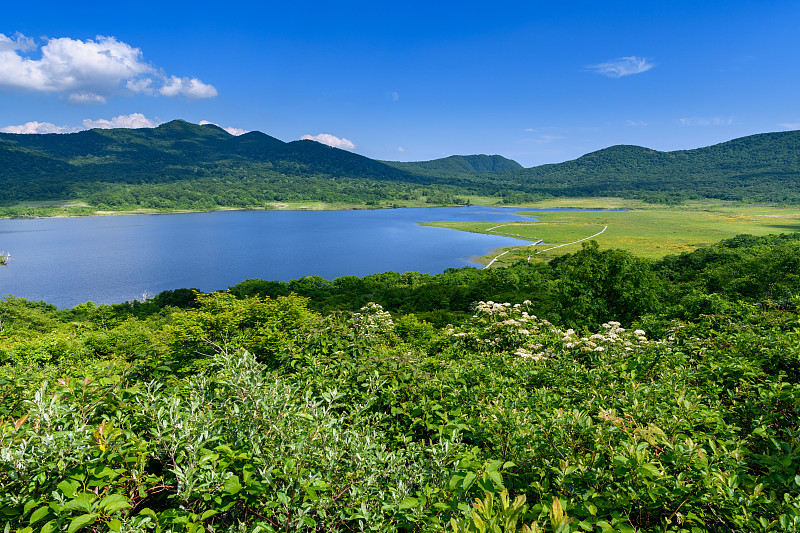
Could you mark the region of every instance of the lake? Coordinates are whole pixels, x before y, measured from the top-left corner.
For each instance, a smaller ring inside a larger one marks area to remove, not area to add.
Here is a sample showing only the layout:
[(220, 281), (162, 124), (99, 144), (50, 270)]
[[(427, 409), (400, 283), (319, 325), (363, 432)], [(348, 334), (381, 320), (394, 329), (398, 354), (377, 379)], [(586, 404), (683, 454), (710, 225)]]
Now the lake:
[(494, 248), (519, 244), (519, 240), (507, 237), (483, 235), (417, 225), (421, 222), (442, 221), (475, 221), (500, 222), (532, 219), (514, 214), (520, 208), (473, 207), (417, 208), (345, 211), (228, 211), (182, 214), (0, 220), (0, 250), (12, 254), (8, 265), (0, 267), (0, 295), (12, 295), (32, 300), (44, 300), (64, 309), (89, 300), (99, 304), (118, 303), (176, 288), (196, 288), (205, 292), (224, 289), (250, 278), (284, 281), (314, 275), (329, 279), (347, 275), (363, 276), (382, 271), (439, 273), (448, 268), (475, 265), (469, 258), (487, 254)]

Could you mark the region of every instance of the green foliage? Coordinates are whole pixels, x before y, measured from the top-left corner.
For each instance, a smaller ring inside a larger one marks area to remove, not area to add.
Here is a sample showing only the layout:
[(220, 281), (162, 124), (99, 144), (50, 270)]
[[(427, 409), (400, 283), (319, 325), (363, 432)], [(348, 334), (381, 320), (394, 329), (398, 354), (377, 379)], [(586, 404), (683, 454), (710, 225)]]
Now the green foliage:
[(233, 294), (220, 292), (197, 297), (198, 308), (173, 312), (170, 323), (163, 330), (162, 341), (168, 348), (173, 357), (194, 364), (198, 364), (198, 357), (209, 357), (214, 353), (233, 351), (241, 348), (249, 351), (270, 367), (281, 366), (285, 355), (291, 351), (292, 339), (316, 320), (316, 315), (306, 308), (304, 299), (295, 295), (274, 298), (251, 298), (237, 299)]
[(469, 520), (463, 520), (451, 519), (451, 527), (455, 533), (499, 533), (520, 531), (522, 533), (536, 532), (540, 531), (538, 524), (534, 523), (531, 528), (524, 524), (518, 530), (517, 525), (520, 515), (526, 511), (525, 501), (526, 497), (522, 495), (518, 496), (511, 502), (507, 490), (503, 489), (496, 501), (492, 492), (486, 492), (483, 500), (477, 498), (473, 504), (474, 510)]
[(68, 311), (59, 311), (54, 306), (40, 302), (32, 302), (10, 296), (0, 302), (0, 364), (12, 366), (19, 365), (25, 366), (54, 365), (66, 370), (81, 369), (88, 361), (129, 362), (152, 350), (155, 344), (154, 330), (159, 319), (137, 320), (111, 306), (96, 306), (91, 303), (81, 304)]
[[(453, 269), (440, 275), (387, 273), (329, 281), (313, 277), (285, 283), (248, 280), (228, 291), (206, 295), (174, 290), (137, 305), (99, 306), (89, 303), (67, 310), (11, 297), (0, 302), (0, 518), (9, 533), (44, 531), (315, 531), (594, 532), (799, 531), (800, 525), (800, 322), (797, 311), (796, 238), (785, 236), (760, 239), (741, 237), (655, 264), (591, 245), (550, 265), (519, 264), (500, 270)], [(508, 300), (470, 299), (483, 294), (514, 296)], [(433, 316), (460, 318), (449, 325), (427, 320)]]
[(558, 272), (558, 284), (555, 292), (562, 323), (575, 327), (588, 326), (616, 319), (630, 325), (634, 319), (644, 314), (658, 311), (661, 305), (663, 286), (647, 262), (621, 250), (601, 250), (595, 241), (582, 243), (582, 250), (574, 254), (560, 257), (553, 262)]
[(3, 467), (0, 471), (0, 509), (5, 521), (22, 532), (30, 525), (53, 531), (76, 531), (91, 524), (104, 530), (215, 531), (241, 524), (259, 525), (262, 530), (346, 530), (395, 520), (414, 521), (400, 506), (414, 486), (437, 483), (454, 445), (410, 446), (405, 450), (387, 449), (377, 429), (380, 416), (369, 412), (364, 405), (342, 405), (335, 389), (314, 396), (271, 375), (247, 352), (215, 354), (212, 370), (173, 385), (157, 380), (131, 385), (131, 375), (100, 381), (61, 379), (54, 388), (46, 382), (20, 407), (26, 413), (2, 424)]

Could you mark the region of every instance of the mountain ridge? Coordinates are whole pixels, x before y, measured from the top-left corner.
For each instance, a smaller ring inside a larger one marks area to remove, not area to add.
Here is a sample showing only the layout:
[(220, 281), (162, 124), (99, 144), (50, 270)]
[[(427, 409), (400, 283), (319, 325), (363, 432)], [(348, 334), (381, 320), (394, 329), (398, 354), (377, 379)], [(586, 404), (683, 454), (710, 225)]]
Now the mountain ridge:
[[(141, 201), (147, 194), (173, 197), (167, 204), (181, 204), (182, 190), (193, 189), (203, 205), (226, 206), (232, 195), (218, 193), (221, 182), (247, 199), (234, 200), (234, 205), (259, 205), (288, 198), (322, 201), (352, 201), (378, 204), (396, 199), (425, 198), (440, 203), (452, 203), (458, 195), (496, 196), (501, 203), (517, 203), (548, 196), (619, 196), (671, 203), (693, 198), (800, 203), (800, 130), (755, 134), (705, 147), (664, 152), (636, 145), (613, 145), (568, 161), (525, 168), (517, 162), (498, 155), (458, 155), (422, 162), (380, 161), (309, 140), (284, 141), (256, 131), (236, 136), (212, 124), (199, 125), (176, 119), (154, 128), (126, 129), (94, 129), (68, 134), (0, 134), (0, 203), (9, 204), (20, 201), (89, 198), (109, 206)], [(128, 198), (114, 204), (99, 200), (95, 195), (112, 189)], [(257, 189), (260, 193), (251, 196), (249, 189)]]

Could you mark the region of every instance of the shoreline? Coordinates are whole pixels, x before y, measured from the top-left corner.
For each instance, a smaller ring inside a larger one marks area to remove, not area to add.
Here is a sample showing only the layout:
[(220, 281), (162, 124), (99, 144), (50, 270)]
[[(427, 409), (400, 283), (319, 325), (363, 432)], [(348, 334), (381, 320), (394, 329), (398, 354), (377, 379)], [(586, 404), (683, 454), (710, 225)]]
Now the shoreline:
[[(205, 213), (231, 211), (346, 211), (424, 208), (449, 207), (492, 207), (525, 209), (531, 207), (523, 205), (445, 204), (423, 204), (372, 206), (353, 204), (335, 204), (319, 202), (294, 204), (288, 203), (273, 204), (263, 207), (222, 207), (210, 209), (189, 209), (159, 210), (143, 208), (142, 209), (113, 211), (105, 210), (95, 210), (90, 213), (73, 213), (35, 214), (28, 216), (0, 216), (0, 220), (95, 217), (112, 216), (147, 215), (162, 215), (196, 213)], [(43, 206), (41, 207), (32, 207), (29, 209), (69, 209), (61, 206)]]
[[(28, 216), (8, 216), (0, 215), (0, 220), (116, 216), (139, 215), (157, 215), (216, 212), (221, 211), (339, 211), (447, 207), (488, 207), (525, 209), (590, 210), (657, 210), (669, 208), (680, 210), (709, 210), (742, 207), (756, 208), (751, 216), (779, 218), (785, 215), (757, 214), (758, 208), (785, 209), (798, 208), (794, 205), (763, 203), (755, 203), (744, 206), (736, 202), (703, 200), (689, 201), (679, 206), (668, 206), (657, 204), (649, 204), (641, 200), (612, 197), (567, 197), (551, 198), (529, 203), (503, 205), (498, 203), (496, 197), (466, 197), (468, 204), (431, 204), (419, 201), (397, 201), (387, 205), (343, 204), (310, 201), (304, 202), (273, 202), (260, 207), (220, 207), (209, 209), (177, 209), (163, 210), (144, 208), (129, 210), (109, 210), (95, 209), (80, 200), (45, 201), (1, 207), (0, 209), (30, 209), (32, 213)], [(91, 211), (70, 213), (69, 209), (85, 209)], [(42, 210), (53, 210), (52, 214), (36, 213)]]
[[(144, 208), (129, 210), (108, 210), (96, 209), (80, 200), (71, 200), (33, 201), (12, 206), (5, 206), (6, 209), (31, 209), (31, 216), (0, 216), (0, 220), (13, 219), (55, 218), (163, 214), (201, 213), (223, 211), (257, 211), (268, 210), (305, 211), (338, 211), (442, 207), (468, 207), (473, 206), (526, 209), (595, 209), (604, 210), (658, 207), (654, 204), (647, 204), (640, 200), (625, 199), (612, 197), (574, 197), (552, 198), (529, 203), (513, 204), (500, 204), (497, 197), (465, 196), (466, 204), (430, 204), (422, 201), (400, 200), (381, 205), (331, 203), (312, 201), (288, 202), (271, 202), (259, 207), (220, 207), (209, 209), (175, 209), (163, 210)], [(83, 209), (91, 212), (69, 213), (70, 209)], [(52, 214), (35, 213), (41, 210), (53, 210)], [(715, 204), (722, 206), (722, 202)]]

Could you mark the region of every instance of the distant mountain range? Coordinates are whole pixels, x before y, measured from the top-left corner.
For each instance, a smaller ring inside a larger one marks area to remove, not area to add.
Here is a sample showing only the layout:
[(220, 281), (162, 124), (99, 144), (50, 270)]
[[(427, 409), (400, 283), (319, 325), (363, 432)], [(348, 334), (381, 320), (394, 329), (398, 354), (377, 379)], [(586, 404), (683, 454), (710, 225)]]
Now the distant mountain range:
[(759, 134), (740, 138), (712, 146), (697, 149), (662, 152), (637, 146), (624, 145), (614, 146), (585, 155), (575, 160), (504, 173), (503, 178), (511, 182), (517, 181), (524, 182), (526, 189), (555, 196), (589, 196), (600, 195), (644, 198), (660, 201), (679, 201), (691, 198), (713, 198), (738, 201), (759, 201), (800, 203), (800, 130), (794, 131)]
[(498, 172), (523, 169), (522, 165), (514, 161), (499, 155), (455, 155), (435, 160), (418, 162), (398, 162), (384, 161), (386, 164), (412, 173), (445, 177), (460, 174), (471, 174), (485, 172)]
[(307, 140), (285, 142), (257, 131), (235, 137), (215, 125), (197, 125), (177, 120), (155, 128), (135, 129), (97, 129), (68, 134), (0, 134), (0, 202), (8, 205), (19, 201), (81, 198), (106, 207), (140, 206), (175, 207), (256, 206), (265, 202), (296, 199), (377, 203), (421, 195), (447, 202), (459, 195), (477, 194), (495, 196), (508, 202), (551, 196), (621, 196), (673, 203), (689, 198), (719, 198), (731, 200), (800, 203), (800, 131), (754, 135), (700, 149), (662, 152), (636, 146), (613, 146), (564, 163), (525, 168), (512, 160), (496, 155), (453, 156), (426, 162), (397, 162), (379, 161)]

